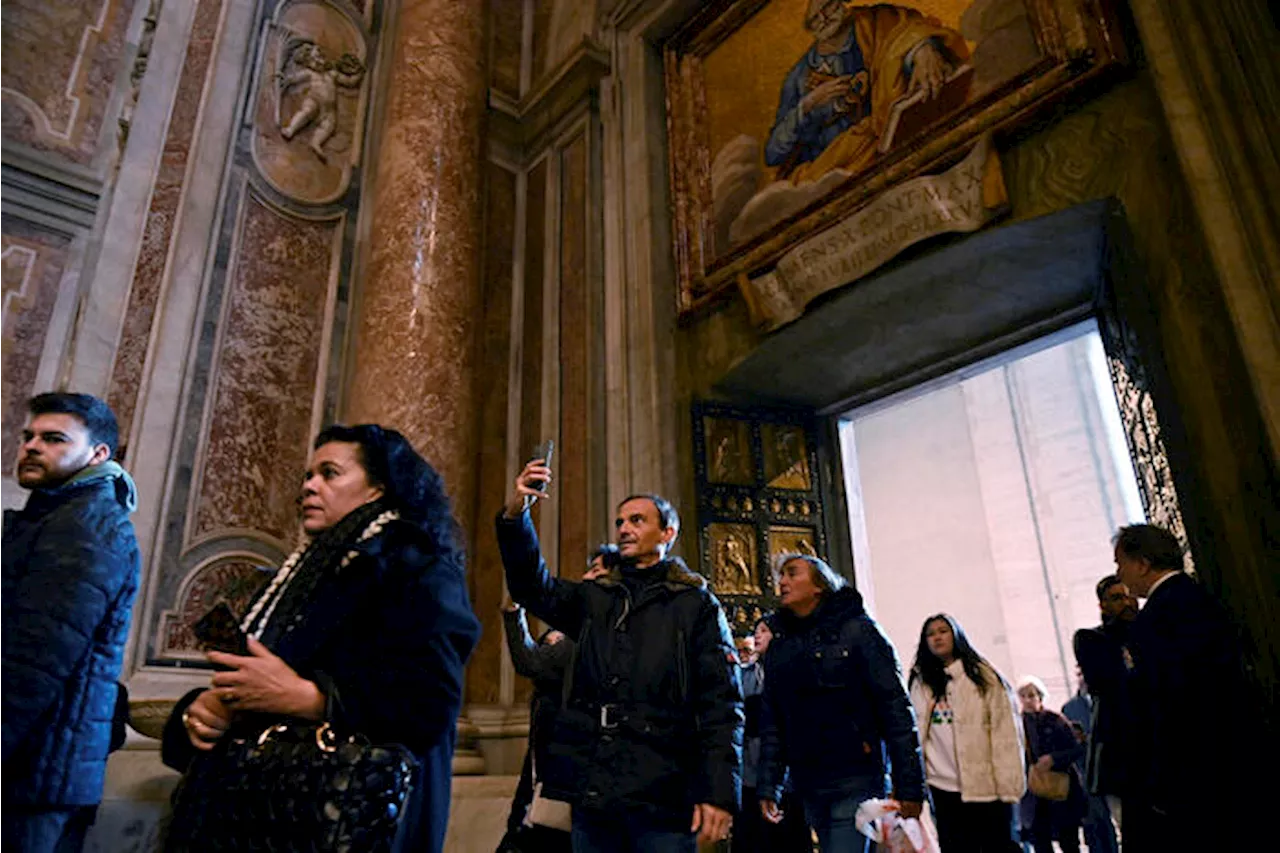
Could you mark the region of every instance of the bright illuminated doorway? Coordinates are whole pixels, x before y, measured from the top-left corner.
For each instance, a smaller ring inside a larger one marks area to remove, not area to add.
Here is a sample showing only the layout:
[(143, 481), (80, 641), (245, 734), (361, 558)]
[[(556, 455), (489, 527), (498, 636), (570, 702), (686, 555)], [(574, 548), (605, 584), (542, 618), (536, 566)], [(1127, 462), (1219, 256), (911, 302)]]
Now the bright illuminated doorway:
[(1039, 675), (1050, 688), (1049, 706), (1057, 710), (1075, 690), (1071, 634), (1100, 620), (1093, 585), (1113, 570), (1111, 538), (1118, 526), (1143, 520), (1142, 505), (1096, 323), (1091, 320), (916, 388), (847, 413), (840, 421), (840, 439), (857, 587), (909, 668), (925, 617), (940, 611), (955, 615), (977, 648), (1012, 681), (1025, 674)]

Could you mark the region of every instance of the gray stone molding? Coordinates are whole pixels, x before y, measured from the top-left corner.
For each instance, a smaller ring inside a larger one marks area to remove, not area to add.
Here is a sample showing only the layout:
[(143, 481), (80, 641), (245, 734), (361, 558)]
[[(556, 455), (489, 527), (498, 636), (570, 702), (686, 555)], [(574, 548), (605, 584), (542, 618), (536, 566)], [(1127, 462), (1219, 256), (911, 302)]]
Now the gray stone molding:
[(0, 210), (6, 216), (14, 216), (74, 238), (94, 228), (99, 202), (104, 192), (103, 182), (93, 170), (53, 158), (19, 143), (5, 141), (0, 159)]

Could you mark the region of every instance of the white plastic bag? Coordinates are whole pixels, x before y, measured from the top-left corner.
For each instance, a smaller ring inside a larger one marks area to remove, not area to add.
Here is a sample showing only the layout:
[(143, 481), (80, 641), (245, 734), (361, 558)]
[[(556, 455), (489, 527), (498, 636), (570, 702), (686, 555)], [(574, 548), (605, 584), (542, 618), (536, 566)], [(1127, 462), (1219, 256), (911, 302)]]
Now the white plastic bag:
[(926, 803), (920, 818), (901, 818), (899, 814), (900, 805), (896, 800), (872, 799), (861, 803), (855, 817), (856, 828), (863, 834), (877, 843), (879, 853), (940, 853), (936, 832)]

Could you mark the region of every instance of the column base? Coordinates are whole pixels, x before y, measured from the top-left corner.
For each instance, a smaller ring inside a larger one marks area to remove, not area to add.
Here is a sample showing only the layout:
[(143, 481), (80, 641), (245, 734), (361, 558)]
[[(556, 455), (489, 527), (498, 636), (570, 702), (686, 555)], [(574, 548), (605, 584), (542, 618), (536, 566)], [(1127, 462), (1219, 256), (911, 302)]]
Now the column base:
[(468, 707), (464, 713), (465, 729), (460, 721), (460, 745), (465, 735), (467, 745), (472, 746), (484, 758), (484, 773), (498, 776), (519, 775), (527, 746), (529, 731), (529, 710), (527, 705), (515, 706), (473, 706)]

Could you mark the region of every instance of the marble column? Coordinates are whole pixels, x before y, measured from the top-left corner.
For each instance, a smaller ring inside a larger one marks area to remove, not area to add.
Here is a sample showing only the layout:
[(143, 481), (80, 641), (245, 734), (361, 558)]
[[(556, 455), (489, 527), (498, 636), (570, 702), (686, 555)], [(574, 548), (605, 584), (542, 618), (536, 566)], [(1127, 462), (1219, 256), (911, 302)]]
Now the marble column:
[(385, 109), (380, 145), (369, 162), (376, 169), (368, 261), (357, 295), (358, 315), (344, 407), (347, 422), (377, 422), (400, 429), (443, 475), (461, 521), (467, 526), (474, 506), (475, 339), (480, 313), (481, 130), (485, 104), (484, 3), (451, 0), (401, 0), (395, 21), (385, 83)]

